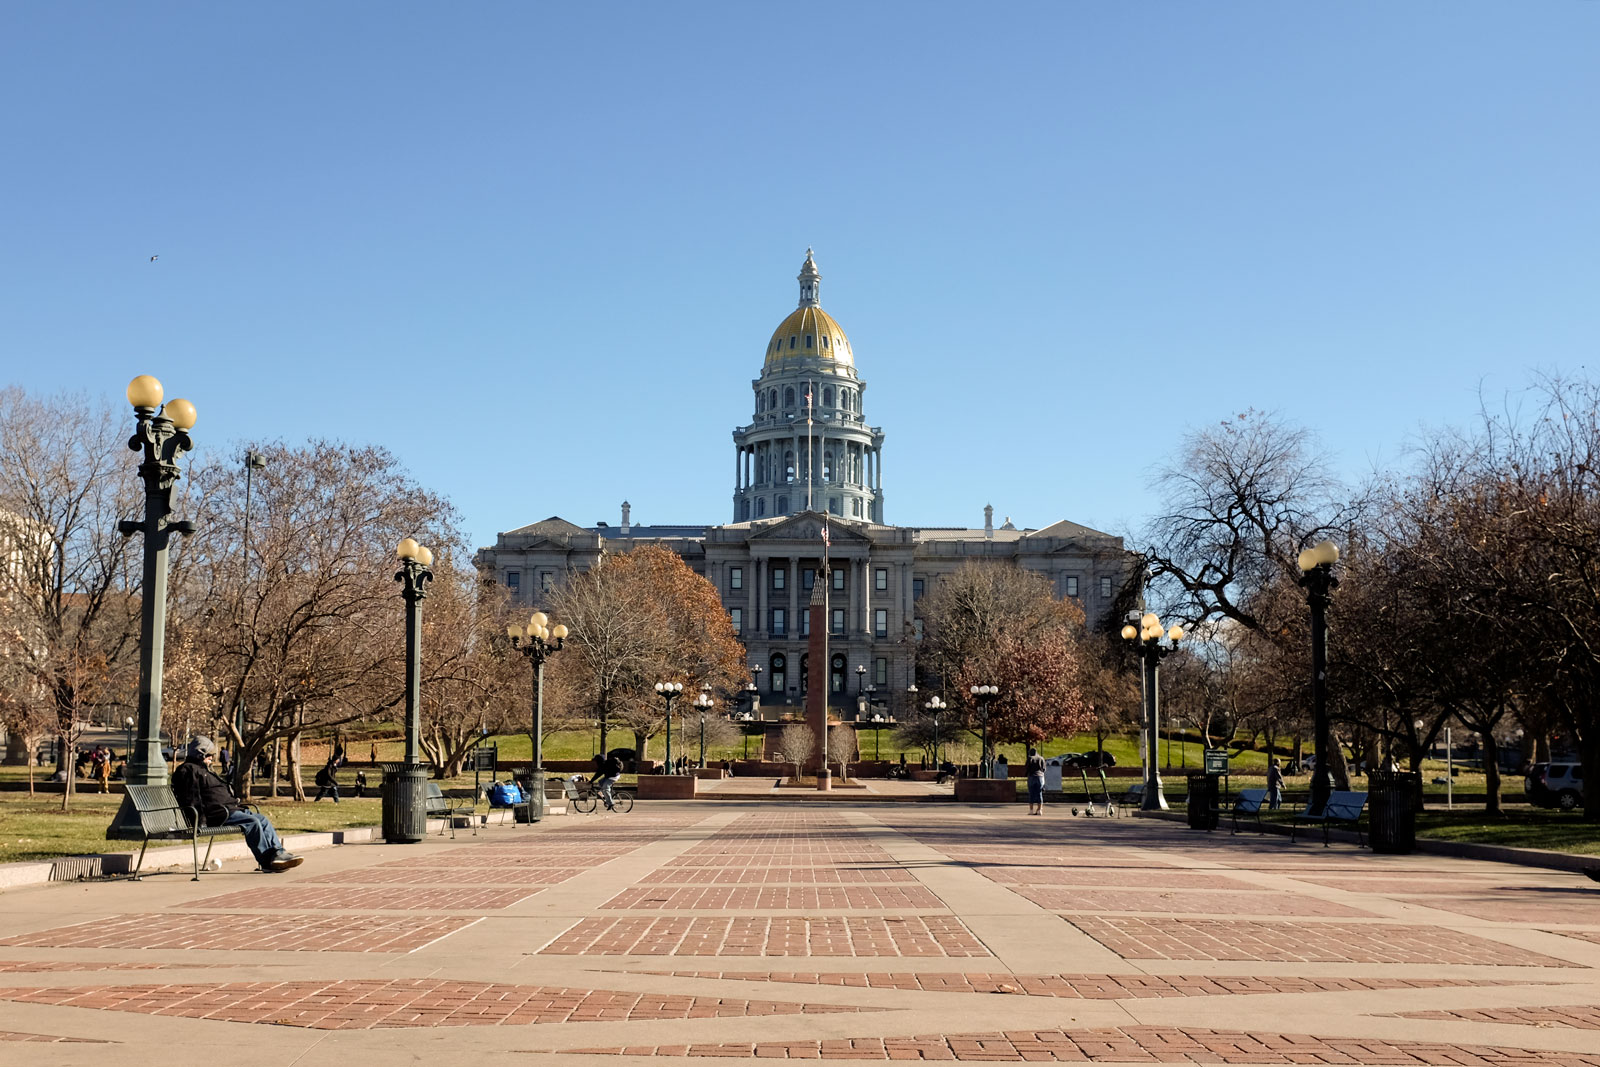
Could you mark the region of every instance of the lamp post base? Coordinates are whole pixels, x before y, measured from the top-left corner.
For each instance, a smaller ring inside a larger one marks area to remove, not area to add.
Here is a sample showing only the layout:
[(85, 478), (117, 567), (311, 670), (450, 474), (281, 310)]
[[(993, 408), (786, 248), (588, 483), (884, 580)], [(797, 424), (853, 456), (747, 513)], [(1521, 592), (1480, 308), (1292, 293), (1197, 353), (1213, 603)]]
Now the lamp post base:
[(816, 787), (818, 791), (831, 791), (832, 786), (831, 773), (827, 768), (822, 768), (817, 773), (817, 785)]
[(1170, 809), (1164, 793), (1163, 784), (1159, 775), (1146, 780), (1140, 804), (1140, 810), (1153, 811), (1166, 811)]

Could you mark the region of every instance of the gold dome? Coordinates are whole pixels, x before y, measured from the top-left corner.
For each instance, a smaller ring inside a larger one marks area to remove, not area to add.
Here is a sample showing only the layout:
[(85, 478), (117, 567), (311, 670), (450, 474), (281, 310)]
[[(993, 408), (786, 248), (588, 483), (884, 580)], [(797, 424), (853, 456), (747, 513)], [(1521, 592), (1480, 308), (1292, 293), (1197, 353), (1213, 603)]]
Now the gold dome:
[(777, 327), (768, 345), (763, 370), (778, 369), (786, 361), (818, 358), (853, 368), (853, 356), (847, 336), (834, 318), (819, 307), (799, 307)]

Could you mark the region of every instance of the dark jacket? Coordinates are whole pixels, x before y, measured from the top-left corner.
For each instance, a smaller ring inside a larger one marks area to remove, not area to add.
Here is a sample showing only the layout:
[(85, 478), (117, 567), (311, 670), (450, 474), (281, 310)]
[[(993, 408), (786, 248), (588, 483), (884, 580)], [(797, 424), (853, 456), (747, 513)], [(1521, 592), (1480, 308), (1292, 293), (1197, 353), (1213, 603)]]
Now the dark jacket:
[(617, 777), (624, 771), (621, 761), (613, 755), (608, 755), (599, 765), (595, 774), (591, 777), (591, 781), (597, 781), (602, 778)]
[(232, 812), (242, 807), (226, 781), (196, 760), (186, 760), (172, 773), (171, 784), (179, 804), (199, 810), (204, 826), (220, 826)]

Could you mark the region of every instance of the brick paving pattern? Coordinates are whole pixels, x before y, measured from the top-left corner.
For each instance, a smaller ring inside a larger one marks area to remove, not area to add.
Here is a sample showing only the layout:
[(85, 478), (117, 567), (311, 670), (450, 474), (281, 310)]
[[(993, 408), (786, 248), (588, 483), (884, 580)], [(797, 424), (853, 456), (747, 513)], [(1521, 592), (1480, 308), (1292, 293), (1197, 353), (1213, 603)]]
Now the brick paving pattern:
[(0, 940), (1, 946), (58, 948), (287, 951), (310, 952), (409, 952), (478, 921), (471, 918), (385, 918), (365, 915), (358, 924), (345, 917), (314, 917), (298, 915), (223, 914), (206, 916), (157, 914), (123, 914)]
[(1241, 878), (1207, 872), (1175, 871), (1169, 868), (1067, 866), (1051, 865), (1047, 866), (1006, 866), (977, 868), (979, 873), (1001, 884), (1042, 886), (1063, 885), (1098, 887), (1118, 886), (1141, 889), (1157, 884), (1166, 889), (1187, 889), (1248, 890), (1256, 888)]
[(1048, 909), (1060, 912), (1113, 912), (1193, 914), (1230, 914), (1335, 918), (1367, 916), (1367, 912), (1340, 904), (1289, 892), (1222, 891), (1187, 889), (1165, 890), (1108, 890), (1085, 888), (1068, 889), (1019, 887), (1015, 890), (1022, 896)]
[(1445, 1020), (1550, 1027), (1565, 1027), (1589, 1030), (1600, 1030), (1600, 1005), (1574, 1005), (1537, 1008), (1532, 1007), (1497, 1009), (1436, 1011), (1421, 1011), (1396, 1013), (1395, 1017), (1412, 1019)]
[(1414, 903), (1462, 915), (1501, 922), (1508, 921), (1534, 924), (1584, 922), (1600, 924), (1600, 902), (1593, 891), (1575, 889), (1568, 892), (1531, 892), (1525, 889), (1473, 897), (1420, 896), (1404, 898)]
[(778, 884), (879, 884), (916, 882), (912, 872), (903, 868), (886, 866), (861, 868), (837, 867), (739, 867), (722, 868), (710, 867), (676, 868), (663, 867), (652, 873), (648, 879), (649, 884), (705, 884), (728, 885)]
[(1126, 959), (1287, 961), (1324, 963), (1463, 964), (1565, 967), (1574, 965), (1524, 949), (1457, 932), (1444, 937), (1432, 927), (1377, 924), (1255, 922), (1246, 920), (1191, 919), (1097, 918), (1075, 917), (1070, 920), (1077, 928)]
[(541, 868), (518, 866), (514, 867), (457, 867), (447, 870), (434, 867), (363, 868), (310, 877), (306, 882), (314, 884), (366, 885), (437, 885), (444, 883), (455, 885), (549, 885), (561, 883), (584, 872), (577, 868)]
[(249, 890), (206, 898), (186, 905), (193, 908), (216, 909), (242, 908), (286, 910), (491, 911), (506, 908), (539, 891), (537, 887), (503, 889), (441, 888), (424, 889), (366, 888), (274, 888)]
[(32, 961), (0, 960), (0, 973), (38, 973), (111, 970), (149, 970), (160, 969), (177, 965), (156, 963), (118, 962), (92, 962), (74, 963), (59, 961)]
[(711, 888), (643, 888), (627, 890), (601, 905), (603, 910), (635, 909), (652, 910), (724, 910), (871, 909), (903, 910), (908, 909), (943, 909), (943, 902), (924, 888), (806, 887), (771, 887), (755, 888), (715, 887)]
[(1071, 975), (1025, 975), (1006, 973), (861, 972), (776, 972), (654, 971), (649, 973), (678, 977), (875, 989), (896, 989), (935, 992), (1002, 994), (1093, 1000), (1112, 1000), (1234, 995), (1310, 993), (1521, 985), (1528, 983), (1491, 979), (1319, 978), (1237, 976)]
[(991, 955), (959, 919), (939, 916), (811, 918), (752, 917), (585, 919), (540, 951), (550, 955), (826, 956), (974, 957)]
[(382, 981), (195, 983), (142, 986), (90, 986), (63, 988), (0, 988), (0, 1000), (233, 1022), (298, 1026), (317, 1029), (364, 1029), (383, 1027), (463, 1026), (738, 1017), (857, 1012), (855, 1007), (660, 994), (419, 979)]
[(671, 1056), (966, 1061), (1120, 1062), (1214, 1064), (1476, 1065), (1480, 1067), (1517, 1067), (1528, 1064), (1551, 1064), (1563, 1067), (1600, 1067), (1600, 1051), (1590, 1054), (1472, 1045), (1250, 1033), (1205, 1028), (1132, 1027), (1036, 1030), (891, 1038), (866, 1038), (812, 1041), (566, 1048), (564, 1053)]

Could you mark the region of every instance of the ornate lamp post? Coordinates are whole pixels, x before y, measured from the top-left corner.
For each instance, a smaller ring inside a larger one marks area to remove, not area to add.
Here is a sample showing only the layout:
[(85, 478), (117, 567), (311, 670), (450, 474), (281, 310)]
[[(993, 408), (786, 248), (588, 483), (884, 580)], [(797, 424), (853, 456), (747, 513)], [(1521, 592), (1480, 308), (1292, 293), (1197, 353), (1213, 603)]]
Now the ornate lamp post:
[(683, 686), (681, 682), (657, 682), (654, 687), (656, 692), (662, 696), (665, 704), (666, 724), (665, 754), (666, 758), (666, 773), (671, 774), (673, 770), (671, 741), (672, 733), (672, 701), (682, 694)]
[[(130, 450), (144, 453), (138, 472), (145, 485), (145, 518), (118, 522), (118, 531), (124, 535), (144, 534), (140, 619), (139, 692), (137, 704), (137, 740), (130, 744), (123, 778), (128, 785), (159, 785), (168, 782), (168, 769), (160, 751), (161, 710), (169, 544), (172, 535), (194, 533), (193, 522), (171, 520), (173, 487), (180, 476), (176, 458), (193, 447), (188, 431), (196, 421), (195, 405), (180, 397), (162, 404), (164, 392), (161, 383), (150, 375), (140, 375), (130, 382), (126, 395), (135, 412), (136, 428), (128, 443)], [(142, 822), (127, 796), (106, 833), (108, 839), (143, 837)]]
[(709, 694), (709, 686), (702, 686), (702, 691), (697, 695), (693, 703), (699, 711), (700, 743), (699, 767), (704, 770), (707, 765), (706, 760), (705, 727), (707, 714), (711, 708), (715, 706), (716, 702)]
[(532, 667), (531, 743), (529, 781), (529, 822), (542, 820), (544, 793), (544, 772), (542, 766), (542, 690), (544, 665), (549, 656), (562, 650), (569, 629), (563, 624), (550, 626), (548, 616), (543, 612), (533, 612), (525, 628), (510, 624), (507, 629), (511, 644), (527, 657)]
[(133, 730), (136, 722), (132, 716), (125, 717), (126, 740), (125, 749), (125, 758), (131, 756), (131, 752), (133, 744)]
[[(244, 465), (246, 478), (243, 523), (244, 579), (247, 587), (251, 577), (250, 550), (251, 546), (250, 535), (251, 489), (254, 472), (265, 468), (267, 462), (265, 456), (247, 449)], [(241, 751), (247, 724), (245, 700), (241, 691), (235, 710), (235, 727), (237, 742), (234, 747), (235, 752)], [(246, 768), (238, 768), (234, 778), (240, 782), (247, 781)]]
[(395, 549), (402, 566), (394, 577), (402, 586), (402, 595), (405, 601), (405, 698), (406, 716), (404, 757), (402, 764), (386, 766), (382, 792), (382, 822), (385, 841), (391, 843), (417, 843), (426, 837), (426, 797), (427, 769), (420, 764), (420, 602), (426, 597), (425, 584), (432, 580), (431, 564), (434, 558), (430, 550), (407, 536)]
[(934, 727), (934, 740), (933, 753), (935, 769), (939, 767), (940, 727), (940, 714), (947, 706), (940, 696), (934, 695), (923, 705), (932, 715)]
[(988, 726), (990, 709), (998, 694), (998, 688), (993, 685), (975, 685), (970, 687), (969, 692), (978, 703), (982, 716), (982, 737), (980, 755), (980, 778), (989, 778), (989, 741)]
[(863, 711), (867, 709), (864, 701), (864, 677), (867, 669), (864, 665), (858, 664), (854, 669), (857, 679), (857, 719), (859, 720)]
[(1326, 658), (1327, 631), (1326, 611), (1338, 582), (1332, 573), (1332, 567), (1339, 557), (1339, 548), (1328, 540), (1299, 553), (1298, 564), (1302, 574), (1299, 584), (1306, 590), (1311, 616), (1312, 665), (1312, 705), (1314, 725), (1315, 762), (1310, 785), (1309, 813), (1322, 813), (1332, 789), (1332, 779), (1328, 756), (1331, 746), (1331, 732), (1327, 709)]
[[(1123, 639), (1135, 642), (1134, 648), (1141, 661), (1141, 668), (1144, 709), (1144, 730), (1146, 741), (1145, 779), (1141, 810), (1168, 810), (1168, 805), (1163, 790), (1157, 749), (1159, 734), (1159, 661), (1174, 649), (1184, 636), (1182, 629), (1176, 625), (1164, 634), (1162, 621), (1153, 613), (1145, 613), (1140, 618), (1138, 628), (1130, 623), (1121, 629)], [(1164, 635), (1171, 643), (1165, 646), (1160, 643)]]

